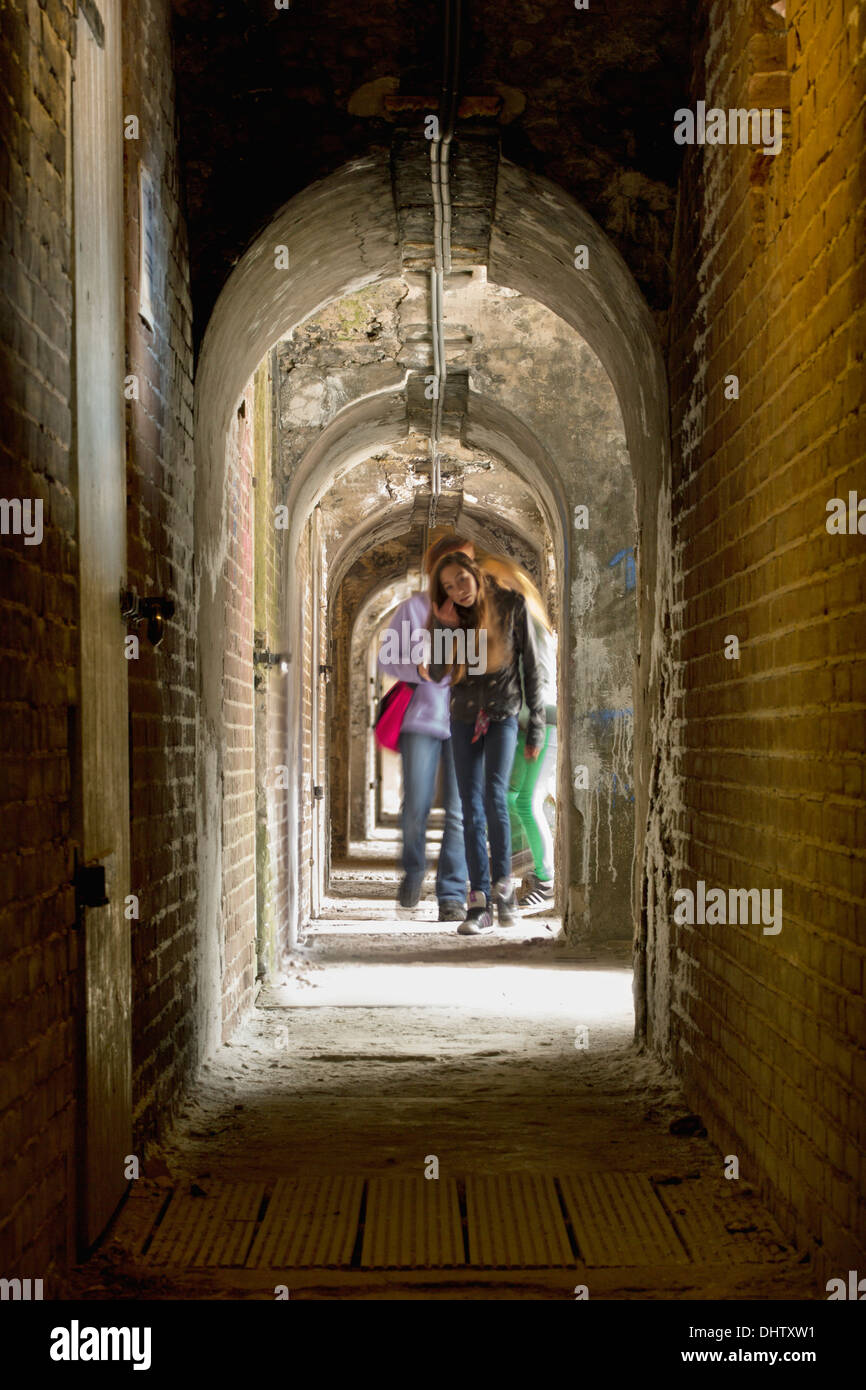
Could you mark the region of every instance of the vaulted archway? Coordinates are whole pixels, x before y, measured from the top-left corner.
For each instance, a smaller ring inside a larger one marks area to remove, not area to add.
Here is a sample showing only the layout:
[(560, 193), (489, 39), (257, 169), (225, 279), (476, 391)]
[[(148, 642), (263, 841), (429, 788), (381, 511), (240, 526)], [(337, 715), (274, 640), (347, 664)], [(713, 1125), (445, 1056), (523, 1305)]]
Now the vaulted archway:
[[(592, 220), (557, 187), (500, 160), (489, 242), (488, 280), (550, 310), (588, 345), (614, 389), (632, 476), (632, 524), (637, 523), (639, 644), (634, 697), (635, 864), (632, 911), (636, 927), (638, 1021), (643, 1029), (645, 949), (656, 895), (659, 808), (651, 802), (651, 768), (664, 769), (664, 722), (656, 707), (666, 676), (660, 665), (662, 646), (652, 638), (671, 606), (669, 566), (657, 567), (657, 556), (669, 553), (669, 480), (665, 382), (653, 321), (624, 263)], [(204, 340), (197, 381), (197, 511), (201, 646), (213, 655), (201, 663), (200, 765), (219, 772), (222, 716), (219, 630), (226, 609), (220, 574), (227, 544), (222, 499), (228, 424), (251, 374), (273, 346), (328, 305), (398, 276), (401, 256), (400, 228), (384, 155), (358, 160), (289, 202), (243, 256), (220, 296)], [(559, 828), (566, 869), (562, 906), (568, 931), (589, 934), (592, 911), (586, 844), (591, 817), (570, 772), (586, 739), (571, 698), (573, 674), (593, 670), (595, 641), (580, 595), (598, 564), (574, 529), (575, 509), (585, 503), (587, 482), (561, 445), (556, 457), (530, 422), (472, 385), (471, 372), (461, 431), (467, 446), (484, 450), (523, 477), (543, 498), (559, 576), (563, 711), (571, 733), (560, 784), (560, 803), (572, 809)], [(418, 424), (411, 383), (415, 373), (382, 363), (354, 386), (355, 400), (329, 412), (286, 481), (287, 537), (283, 641), (291, 652), (301, 637), (304, 601), (294, 562), (309, 515), (334, 477), (409, 435)], [(290, 934), (297, 930), (303, 874), (299, 860), (298, 796), (288, 796)], [(360, 520), (346, 554), (403, 525), (397, 508), (371, 525)], [(205, 806), (199, 828), (213, 864), (221, 862), (219, 814)], [(295, 683), (289, 695), (286, 746), (299, 747), (304, 696)], [(202, 942), (219, 934), (217, 897), (202, 899), (199, 926)], [(665, 923), (657, 923), (662, 950)]]

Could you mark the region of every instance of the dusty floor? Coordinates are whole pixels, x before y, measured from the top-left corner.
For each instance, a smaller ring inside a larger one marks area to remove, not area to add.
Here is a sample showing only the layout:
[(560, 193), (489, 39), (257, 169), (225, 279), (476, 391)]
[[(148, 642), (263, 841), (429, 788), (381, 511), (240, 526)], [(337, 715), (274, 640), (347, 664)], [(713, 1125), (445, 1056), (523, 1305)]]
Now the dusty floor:
[(295, 1174), (422, 1175), (431, 1155), (438, 1158), (440, 1177), (525, 1172), (555, 1175), (601, 1171), (645, 1174), (663, 1185), (710, 1183), (729, 1201), (735, 1228), (763, 1243), (738, 1262), (719, 1258), (675, 1267), (498, 1271), (294, 1270), (281, 1276), (295, 1298), (572, 1298), (576, 1281), (588, 1282), (591, 1296), (622, 1299), (810, 1299), (818, 1296), (808, 1256), (785, 1245), (752, 1194), (745, 1174), (738, 1184), (721, 1182), (723, 1159), (705, 1138), (670, 1133), (670, 1123), (688, 1112), (676, 1083), (632, 1043), (631, 945), (613, 942), (570, 955), (556, 938), (559, 922), (542, 915), (484, 937), (458, 938), (453, 925), (439, 927), (432, 896), (404, 921), (394, 917), (394, 872), (375, 863), (348, 866), (337, 876), (322, 919), (311, 927), (285, 975), (263, 989), (247, 1026), (206, 1065), (169, 1138), (150, 1155), (103, 1247), (69, 1279), (68, 1297), (273, 1298), (258, 1271), (151, 1268), (139, 1252), (169, 1191), (206, 1193), (209, 1183), (273, 1179)]

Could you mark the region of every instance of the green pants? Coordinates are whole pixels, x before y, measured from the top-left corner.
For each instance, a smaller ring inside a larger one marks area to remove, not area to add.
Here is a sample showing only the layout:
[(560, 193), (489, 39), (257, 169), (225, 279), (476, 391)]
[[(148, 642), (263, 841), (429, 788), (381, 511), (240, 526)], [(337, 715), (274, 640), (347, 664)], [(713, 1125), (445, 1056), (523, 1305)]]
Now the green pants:
[(535, 873), (540, 880), (550, 881), (554, 878), (553, 839), (544, 811), (544, 801), (549, 791), (553, 793), (557, 743), (556, 727), (547, 725), (543, 749), (536, 760), (527, 760), (524, 755), (526, 731), (520, 730), (509, 784), (508, 801), (514, 849), (527, 842), (532, 853)]

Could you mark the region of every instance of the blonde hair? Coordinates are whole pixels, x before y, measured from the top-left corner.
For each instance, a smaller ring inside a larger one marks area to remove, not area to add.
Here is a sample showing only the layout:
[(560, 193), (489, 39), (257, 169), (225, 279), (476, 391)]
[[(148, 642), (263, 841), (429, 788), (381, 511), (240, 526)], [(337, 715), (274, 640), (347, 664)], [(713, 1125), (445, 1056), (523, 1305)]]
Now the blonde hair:
[(447, 554), (457, 553), (466, 554), (471, 560), (475, 555), (475, 545), (469, 538), (462, 538), (451, 532), (428, 545), (422, 560), (423, 572), (429, 576), (440, 559)]
[(514, 590), (524, 597), (530, 614), (552, 635), (553, 630), (541, 594), (530, 577), (523, 568), (509, 558), (481, 552), (477, 557), (477, 563), (482, 570), (492, 576), (502, 587)]

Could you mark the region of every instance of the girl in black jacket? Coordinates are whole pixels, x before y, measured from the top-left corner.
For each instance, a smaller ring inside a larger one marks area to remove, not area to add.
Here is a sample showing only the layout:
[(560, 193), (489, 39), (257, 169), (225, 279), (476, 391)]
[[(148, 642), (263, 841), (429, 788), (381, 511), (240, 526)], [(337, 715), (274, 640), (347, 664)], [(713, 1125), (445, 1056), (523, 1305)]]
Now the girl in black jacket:
[(525, 758), (537, 758), (545, 741), (545, 711), (532, 622), (523, 595), (503, 587), (460, 551), (441, 558), (430, 577), (432, 662), (418, 671), (436, 682), (451, 674), (451, 728), (455, 767), (462, 805), (466, 853), (471, 889), (466, 920), (457, 928), (461, 934), (474, 934), (493, 925), (492, 905), (497, 904), (499, 923), (507, 926), (518, 917), (511, 875), (511, 832), (507, 796), (518, 731), (518, 717), (524, 698), (529, 711)]

